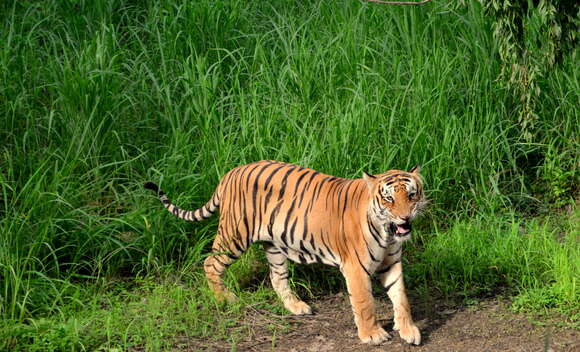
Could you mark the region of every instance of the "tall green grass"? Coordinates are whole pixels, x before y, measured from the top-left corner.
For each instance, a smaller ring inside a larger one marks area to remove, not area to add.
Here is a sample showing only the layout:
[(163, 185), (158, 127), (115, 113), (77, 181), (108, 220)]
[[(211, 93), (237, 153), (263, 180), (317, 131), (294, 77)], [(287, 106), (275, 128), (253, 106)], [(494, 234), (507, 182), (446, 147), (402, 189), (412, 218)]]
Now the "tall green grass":
[(563, 313), (572, 321), (578, 322), (578, 310), (580, 266), (578, 211), (575, 216), (563, 222), (548, 218), (539, 221), (535, 219), (527, 221), (515, 218), (513, 214), (495, 217), (487, 216), (455, 222), (451, 228), (445, 231), (438, 230), (433, 233), (432, 238), (424, 239), (424, 250), (417, 254), (408, 270), (414, 273), (414, 286), (435, 287), (445, 295), (471, 297), (475, 295), (490, 296), (496, 288), (509, 289), (517, 288), (519, 295), (515, 302), (517, 308), (521, 309), (528, 305), (537, 310), (556, 308)]
[[(157, 180), (177, 204), (192, 208), (208, 199), (221, 176), (234, 166), (261, 159), (276, 159), (300, 164), (343, 177), (359, 177), (362, 171), (377, 173), (392, 168), (408, 168), (421, 162), (431, 204), (421, 226), (427, 231), (453, 225), (453, 231), (469, 230), (469, 218), (483, 219), (502, 212), (536, 213), (555, 201), (565, 206), (578, 184), (577, 160), (580, 143), (578, 68), (572, 56), (543, 81), (543, 104), (539, 112), (542, 131), (534, 143), (523, 143), (511, 113), (513, 101), (496, 80), (500, 69), (491, 30), (477, 2), (461, 9), (447, 1), (411, 8), (376, 6), (355, 1), (143, 1), (46, 1), (32, 2), (6, 1), (0, 4), (0, 317), (16, 321), (61, 312), (65, 305), (83, 305), (78, 293), (81, 281), (102, 284), (113, 278), (154, 275), (168, 268), (197, 270), (216, 227), (216, 219), (193, 226), (173, 220), (141, 186), (144, 180)], [(485, 259), (473, 270), (505, 265), (516, 267), (512, 283), (518, 288), (537, 287), (557, 263), (540, 261), (505, 263), (499, 260), (523, 249), (502, 242), (504, 231), (517, 243), (519, 236), (513, 229), (499, 226), (488, 239), (480, 228)], [(461, 250), (464, 242), (445, 243), (425, 237), (423, 254), (415, 256), (426, 263), (437, 260), (437, 247)], [(446, 276), (444, 268), (437, 278), (452, 287), (465, 287), (472, 279), (487, 284), (486, 274)], [(545, 248), (575, 249), (573, 239), (563, 244), (547, 236)], [(419, 265), (413, 280), (432, 277), (427, 267)], [(450, 270), (472, 270), (459, 263)], [(527, 284), (525, 280), (537, 280), (537, 286)]]

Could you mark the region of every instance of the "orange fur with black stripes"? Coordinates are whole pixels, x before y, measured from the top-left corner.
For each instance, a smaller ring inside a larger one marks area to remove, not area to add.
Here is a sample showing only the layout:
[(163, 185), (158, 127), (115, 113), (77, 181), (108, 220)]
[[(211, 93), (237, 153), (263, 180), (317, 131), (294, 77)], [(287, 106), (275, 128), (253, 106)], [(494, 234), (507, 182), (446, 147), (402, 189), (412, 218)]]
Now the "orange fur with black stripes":
[(381, 282), (386, 288), (394, 308), (394, 328), (407, 343), (420, 344), (421, 336), (411, 317), (410, 307), (405, 293), (401, 260), (402, 242), (410, 237), (412, 220), (424, 205), (423, 189), (418, 166), (409, 171), (393, 170), (372, 176), (365, 173), (361, 179), (344, 179), (323, 174), (311, 169), (274, 161), (261, 161), (232, 169), (223, 177), (210, 200), (200, 209), (189, 211), (177, 208), (154, 183), (147, 183), (145, 187), (157, 192), (165, 207), (176, 216), (185, 220), (198, 221), (207, 218), (219, 209), (220, 215), (218, 231), (212, 247), (214, 253), (205, 260), (204, 267), (209, 285), (218, 298), (233, 299), (233, 295), (226, 289), (221, 278), (226, 268), (254, 242), (263, 242), (270, 268), (270, 277), (275, 290), (288, 310), (295, 314), (311, 314), (311, 308), (291, 291), (288, 282), (287, 259), (306, 264), (317, 262), (339, 267), (346, 280), (359, 337), (365, 343), (380, 343), (390, 336), (378, 323), (375, 316), (374, 300), (371, 293), (371, 275), (378, 274)]

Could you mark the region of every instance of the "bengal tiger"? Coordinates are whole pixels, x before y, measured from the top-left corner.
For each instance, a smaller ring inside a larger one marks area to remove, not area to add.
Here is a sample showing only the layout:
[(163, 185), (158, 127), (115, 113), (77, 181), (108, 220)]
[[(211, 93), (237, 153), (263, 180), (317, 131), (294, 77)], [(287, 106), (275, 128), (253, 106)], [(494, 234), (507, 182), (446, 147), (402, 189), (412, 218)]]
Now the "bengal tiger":
[(420, 211), (425, 203), (419, 165), (408, 171), (390, 170), (378, 175), (363, 174), (361, 179), (347, 179), (327, 175), (311, 169), (276, 161), (261, 161), (233, 168), (221, 180), (209, 201), (198, 210), (182, 210), (173, 204), (155, 183), (147, 182), (144, 187), (157, 193), (165, 208), (179, 218), (190, 221), (200, 221), (220, 210), (218, 230), (212, 248), (212, 254), (204, 260), (204, 269), (208, 283), (216, 298), (231, 300), (236, 297), (223, 285), (222, 276), (227, 266), (231, 264), (253, 243), (258, 241), (263, 243), (269, 265), (271, 283), (284, 305), (291, 313), (299, 315), (312, 313), (311, 307), (297, 297), (288, 284), (287, 259), (303, 264), (322, 263), (338, 267), (345, 278), (359, 338), (365, 343), (378, 344), (391, 337), (377, 322), (371, 287), (371, 275), (377, 273), (393, 304), (394, 312), (394, 328), (407, 343), (420, 345), (421, 335), (411, 316), (410, 306), (405, 292), (401, 259), (402, 243), (409, 238), (412, 230), (411, 221)]

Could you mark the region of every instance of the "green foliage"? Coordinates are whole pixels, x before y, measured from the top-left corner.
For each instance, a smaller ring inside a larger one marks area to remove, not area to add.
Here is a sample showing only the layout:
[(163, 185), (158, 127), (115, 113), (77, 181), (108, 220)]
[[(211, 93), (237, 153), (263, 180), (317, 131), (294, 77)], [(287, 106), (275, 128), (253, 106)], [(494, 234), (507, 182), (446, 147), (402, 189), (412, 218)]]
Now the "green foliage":
[[(235, 344), (235, 340), (250, 333), (251, 324), (240, 324), (247, 319), (256, 319), (247, 316), (251, 314), (270, 314), (268, 319), (272, 324), (272, 333), (286, 329), (286, 324), (274, 314), (287, 314), (273, 291), (262, 288), (241, 294), (239, 302), (228, 305), (220, 304), (214, 300), (201, 275), (190, 277), (184, 275), (176, 279), (159, 282), (149, 280), (134, 282), (131, 288), (116, 282), (101, 289), (94, 287), (82, 292), (84, 304), (71, 311), (70, 306), (60, 314), (44, 318), (31, 318), (24, 323), (17, 321), (5, 320), (0, 322), (0, 350), (23, 351), (76, 351), (144, 349), (150, 351), (171, 349), (176, 347), (176, 340), (197, 338), (201, 341), (216, 340), (226, 340)], [(253, 311), (244, 310), (249, 306), (255, 307)], [(200, 349), (208, 348), (201, 344)]]
[(580, 288), (577, 283), (580, 276), (580, 248), (578, 240), (580, 234), (577, 219), (578, 214), (561, 224), (546, 218), (542, 224), (537, 220), (523, 221), (508, 215), (501, 217), (479, 217), (474, 220), (456, 222), (450, 229), (443, 231), (436, 231), (432, 238), (426, 239), (424, 249), (413, 257), (414, 263), (406, 269), (414, 273), (413, 277), (417, 278), (415, 285), (434, 286), (447, 295), (462, 295), (463, 297), (486, 296), (498, 288), (520, 292), (516, 299), (516, 306), (519, 310), (540, 308), (544, 309), (555, 308), (566, 314), (579, 311)]
[[(565, 206), (573, 206), (575, 201), (573, 197), (578, 194), (580, 181), (580, 167), (575, 165), (574, 154), (570, 151), (556, 155), (556, 148), (553, 147), (548, 149), (545, 161), (540, 172), (541, 178), (538, 183), (540, 186), (539, 192), (543, 195), (542, 199), (556, 208), (561, 208)], [(568, 155), (569, 159), (565, 160)]]
[(493, 21), (494, 37), (499, 43), (498, 51), (502, 65), (501, 78), (512, 92), (517, 101), (518, 122), (522, 130), (522, 135), (526, 141), (538, 141), (538, 107), (541, 96), (541, 78), (551, 71), (555, 64), (571, 51), (575, 58), (579, 36), (580, 14), (580, 3), (572, 1), (550, 0), (480, 0)]

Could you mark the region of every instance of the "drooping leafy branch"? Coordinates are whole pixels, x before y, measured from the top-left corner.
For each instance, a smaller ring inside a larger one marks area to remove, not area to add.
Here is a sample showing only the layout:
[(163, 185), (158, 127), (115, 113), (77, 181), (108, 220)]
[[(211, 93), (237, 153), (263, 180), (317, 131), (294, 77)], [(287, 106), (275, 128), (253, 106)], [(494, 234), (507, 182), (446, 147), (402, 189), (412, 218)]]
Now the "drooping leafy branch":
[(536, 111), (536, 107), (540, 94), (539, 78), (544, 75), (551, 69), (567, 54), (576, 55), (579, 32), (580, 3), (576, 1), (562, 0), (480, 0), (486, 12), (492, 18), (494, 30), (493, 34), (499, 45), (499, 55), (502, 63), (501, 80), (512, 93), (517, 102), (516, 108), (519, 124), (522, 129), (524, 138), (528, 141), (533, 140), (536, 133), (536, 122), (538, 118)]

